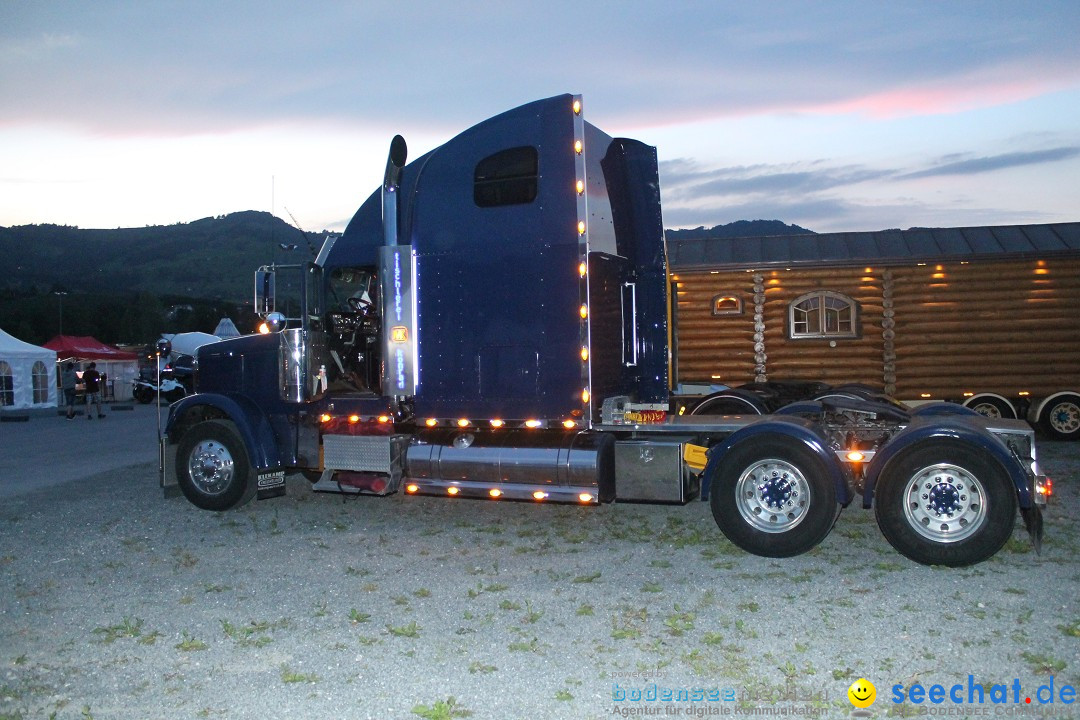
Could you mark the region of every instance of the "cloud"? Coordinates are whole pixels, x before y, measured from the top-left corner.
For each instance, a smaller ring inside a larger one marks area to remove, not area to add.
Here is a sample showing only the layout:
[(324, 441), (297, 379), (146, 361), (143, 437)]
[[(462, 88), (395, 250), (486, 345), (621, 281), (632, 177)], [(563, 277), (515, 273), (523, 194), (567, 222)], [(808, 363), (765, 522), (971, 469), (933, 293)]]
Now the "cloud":
[(902, 180), (951, 175), (970, 175), (1023, 166), (1056, 162), (1072, 159), (1080, 156), (1080, 147), (1071, 146), (1042, 150), (1013, 152), (975, 158), (959, 159), (959, 155), (954, 154), (945, 156), (941, 159), (941, 164), (931, 168), (897, 175), (895, 179)]

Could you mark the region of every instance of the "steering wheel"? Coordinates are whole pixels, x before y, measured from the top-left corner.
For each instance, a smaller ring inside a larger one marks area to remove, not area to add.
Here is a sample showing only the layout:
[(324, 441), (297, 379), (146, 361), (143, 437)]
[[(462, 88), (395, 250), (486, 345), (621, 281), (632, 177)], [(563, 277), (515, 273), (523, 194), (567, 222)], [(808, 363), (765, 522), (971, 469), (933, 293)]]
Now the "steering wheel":
[(348, 297), (347, 302), (352, 310), (359, 313), (364, 312), (371, 308), (373, 303), (369, 300), (365, 300), (358, 297)]

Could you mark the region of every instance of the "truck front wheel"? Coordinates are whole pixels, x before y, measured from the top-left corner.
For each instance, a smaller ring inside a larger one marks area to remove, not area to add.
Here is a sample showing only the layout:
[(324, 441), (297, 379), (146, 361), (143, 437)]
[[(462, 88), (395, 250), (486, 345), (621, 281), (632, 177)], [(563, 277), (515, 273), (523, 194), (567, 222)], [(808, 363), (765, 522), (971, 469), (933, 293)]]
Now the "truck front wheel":
[(953, 442), (927, 441), (902, 452), (885, 467), (880, 477), (875, 495), (875, 511), (880, 530), (895, 549), (911, 559), (922, 564), (958, 567), (977, 563), (994, 555), (1011, 535), (1015, 520), (1017, 503), (1012, 484), (1005, 470), (985, 450)]
[(176, 474), (181, 491), (190, 502), (200, 508), (208, 510), (223, 511), (239, 506), (249, 501), (255, 495), (256, 487), (252, 479), (253, 473), (244, 444), (231, 424), (220, 420), (209, 420), (195, 425), (186, 431), (180, 440), (176, 457)]
[(796, 439), (777, 434), (754, 437), (735, 445), (726, 452), (710, 490), (710, 504), (714, 519), (724, 535), (736, 545), (752, 554), (768, 557), (789, 557), (808, 551), (822, 541), (831, 529), (837, 508), (836, 489), (824, 461)]

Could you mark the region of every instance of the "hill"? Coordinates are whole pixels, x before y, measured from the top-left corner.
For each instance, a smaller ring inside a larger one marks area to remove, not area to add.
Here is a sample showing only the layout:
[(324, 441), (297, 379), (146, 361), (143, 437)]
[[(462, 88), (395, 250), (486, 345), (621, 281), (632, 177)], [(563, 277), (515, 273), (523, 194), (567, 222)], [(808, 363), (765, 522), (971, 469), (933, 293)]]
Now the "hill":
[[(304, 233), (267, 212), (248, 211), (167, 226), (106, 230), (50, 225), (34, 225), (0, 228), (0, 252), (9, 271), (0, 278), (0, 290), (9, 295), (44, 292), (60, 286), (68, 292), (91, 293), (145, 292), (154, 294), (237, 301), (249, 300), (252, 274), (258, 266), (276, 260), (300, 261), (309, 257), (307, 242), (318, 249), (322, 234)], [(281, 250), (279, 242), (299, 246), (295, 251)]]
[(812, 231), (793, 224), (789, 225), (777, 220), (758, 220), (750, 221), (740, 220), (728, 224), (715, 226), (711, 228), (700, 227), (693, 229), (667, 230), (666, 235), (670, 238), (687, 239), (723, 238), (746, 237), (760, 237), (805, 234), (817, 234)]

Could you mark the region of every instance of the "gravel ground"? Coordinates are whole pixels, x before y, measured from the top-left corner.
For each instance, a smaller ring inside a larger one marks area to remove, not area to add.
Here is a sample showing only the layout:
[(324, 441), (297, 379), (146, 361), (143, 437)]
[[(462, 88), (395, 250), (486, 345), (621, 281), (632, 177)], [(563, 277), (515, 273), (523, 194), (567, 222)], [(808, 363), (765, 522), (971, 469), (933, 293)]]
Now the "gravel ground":
[[(620, 504), (598, 508), (408, 497), (356, 498), (312, 493), (300, 477), (289, 478), (289, 495), (225, 513), (201, 512), (182, 499), (162, 499), (153, 463), (132, 466), (9, 499), (0, 511), (0, 718), (604, 718), (629, 714), (695, 717), (724, 714), (850, 716), (847, 686), (864, 676), (878, 687), (875, 717), (922, 711), (1038, 717), (1078, 717), (1080, 705), (1026, 706), (1022, 699), (1044, 684), (1080, 686), (1080, 535), (1077, 491), (1080, 445), (1042, 443), (1041, 464), (1057, 482), (1043, 554), (1036, 557), (1020, 527), (998, 556), (975, 567), (953, 570), (918, 566), (893, 551), (876, 529), (871, 513), (850, 507), (821, 547), (801, 557), (779, 561), (748, 556), (723, 540), (703, 502), (677, 507)], [(1019, 679), (1023, 689), (1019, 706), (893, 705), (892, 685), (967, 683), (969, 674), (985, 686)], [(633, 702), (634, 691), (648, 692), (717, 690), (721, 700)]]

